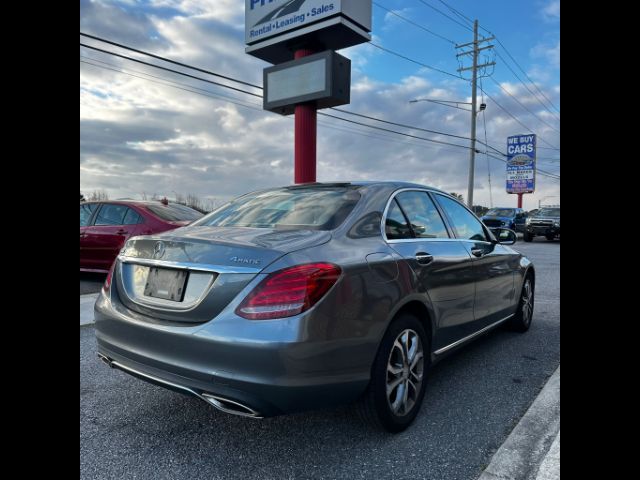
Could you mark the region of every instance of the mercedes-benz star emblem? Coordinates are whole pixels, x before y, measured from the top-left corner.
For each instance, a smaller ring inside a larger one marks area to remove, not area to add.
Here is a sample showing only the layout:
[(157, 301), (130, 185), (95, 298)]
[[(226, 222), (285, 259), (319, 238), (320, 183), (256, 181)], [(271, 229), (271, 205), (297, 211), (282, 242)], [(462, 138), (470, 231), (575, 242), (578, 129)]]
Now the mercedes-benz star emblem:
[(165, 244), (161, 241), (159, 241), (155, 244), (153, 257), (156, 259), (160, 258), (164, 255), (165, 251)]

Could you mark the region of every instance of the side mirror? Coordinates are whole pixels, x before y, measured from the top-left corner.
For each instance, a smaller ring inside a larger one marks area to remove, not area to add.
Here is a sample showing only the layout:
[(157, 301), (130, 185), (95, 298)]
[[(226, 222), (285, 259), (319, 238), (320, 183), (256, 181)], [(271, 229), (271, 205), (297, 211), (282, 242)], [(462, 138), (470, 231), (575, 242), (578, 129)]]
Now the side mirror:
[(506, 245), (512, 245), (516, 243), (517, 239), (517, 234), (513, 230), (505, 228), (497, 228), (492, 230), (499, 244)]

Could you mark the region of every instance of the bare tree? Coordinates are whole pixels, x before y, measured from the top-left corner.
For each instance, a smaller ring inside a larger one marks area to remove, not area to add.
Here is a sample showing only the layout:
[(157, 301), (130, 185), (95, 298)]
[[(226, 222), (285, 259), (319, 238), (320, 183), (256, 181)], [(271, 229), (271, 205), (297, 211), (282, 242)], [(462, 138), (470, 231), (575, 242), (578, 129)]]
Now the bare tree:
[(109, 199), (109, 196), (106, 190), (102, 189), (98, 190), (94, 190), (93, 192), (89, 194), (88, 201), (104, 201)]

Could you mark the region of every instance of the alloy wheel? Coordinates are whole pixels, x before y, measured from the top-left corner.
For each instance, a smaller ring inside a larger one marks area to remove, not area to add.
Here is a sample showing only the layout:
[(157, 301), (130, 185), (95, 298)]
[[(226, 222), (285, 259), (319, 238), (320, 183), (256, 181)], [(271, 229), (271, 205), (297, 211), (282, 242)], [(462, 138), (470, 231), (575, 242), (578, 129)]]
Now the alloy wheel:
[(531, 321), (533, 309), (533, 291), (531, 282), (528, 278), (525, 282), (522, 295), (522, 319), (524, 324), (528, 325)]
[(391, 350), (387, 364), (386, 387), (387, 400), (392, 411), (395, 415), (404, 416), (414, 408), (421, 389), (424, 371), (424, 355), (422, 343), (418, 334), (413, 329), (405, 329), (396, 337)]

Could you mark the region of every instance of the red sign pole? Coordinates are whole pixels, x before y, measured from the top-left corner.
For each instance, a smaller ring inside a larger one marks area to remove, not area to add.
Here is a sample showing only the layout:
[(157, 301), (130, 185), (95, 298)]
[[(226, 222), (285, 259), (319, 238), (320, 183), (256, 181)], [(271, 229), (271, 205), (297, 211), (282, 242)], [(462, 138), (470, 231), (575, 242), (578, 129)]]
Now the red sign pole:
[(523, 193), (518, 193), (518, 208), (522, 208), (522, 203)]
[[(295, 141), (294, 180), (296, 184), (301, 183), (316, 182), (316, 149), (317, 127), (317, 109), (315, 104), (306, 104), (299, 104), (295, 106)], [(297, 59), (316, 53), (310, 49), (300, 49), (295, 51), (294, 58)]]

